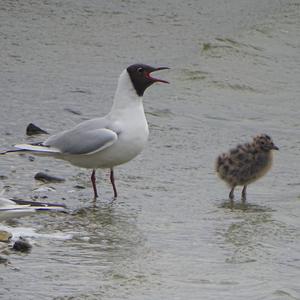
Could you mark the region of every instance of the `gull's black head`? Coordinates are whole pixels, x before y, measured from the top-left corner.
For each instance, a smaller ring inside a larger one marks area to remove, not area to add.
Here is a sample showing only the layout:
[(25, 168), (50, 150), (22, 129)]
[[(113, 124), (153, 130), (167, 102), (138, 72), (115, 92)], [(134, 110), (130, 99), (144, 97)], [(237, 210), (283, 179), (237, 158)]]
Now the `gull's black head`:
[(135, 64), (128, 67), (127, 70), (133, 85), (138, 95), (139, 96), (143, 96), (145, 90), (154, 83), (156, 82), (169, 83), (169, 82), (164, 80), (152, 77), (150, 73), (161, 70), (168, 69), (170, 68), (164, 67), (155, 68), (148, 65), (142, 64)]

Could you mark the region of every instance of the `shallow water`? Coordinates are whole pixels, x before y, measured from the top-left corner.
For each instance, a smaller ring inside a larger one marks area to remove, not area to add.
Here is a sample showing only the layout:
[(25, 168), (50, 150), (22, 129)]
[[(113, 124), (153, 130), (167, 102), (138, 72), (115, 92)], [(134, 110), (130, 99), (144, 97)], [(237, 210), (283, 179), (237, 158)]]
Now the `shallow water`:
[[(25, 235), (34, 246), (30, 254), (9, 254), (9, 265), (0, 265), (0, 296), (4, 299), (265, 299), (300, 299), (299, 279), (300, 275), (300, 185), (299, 172), (300, 154), (299, 87), (300, 53), (299, 49), (300, 1), (109, 1), (16, 1), (2, 0), (0, 4), (0, 25), (1, 147), (8, 147), (17, 142), (37, 140), (25, 136), (25, 127), (32, 122), (53, 133), (109, 111), (118, 75), (130, 63), (140, 62), (171, 67), (170, 71), (161, 72), (161, 77), (170, 80), (172, 84), (152, 87), (145, 93), (144, 102), (150, 127), (149, 146), (135, 160), (116, 169), (117, 184), (119, 195), (117, 201), (111, 202), (112, 193), (107, 172), (98, 170), (98, 186), (101, 190), (101, 199), (93, 209), (88, 172), (61, 162), (39, 157), (32, 161), (26, 156), (1, 156), (1, 183), (8, 188), (6, 196), (65, 203), (70, 209), (71, 214), (42, 214), (6, 223), (15, 236)], [(240, 188), (236, 192), (236, 206), (231, 210), (227, 199), (228, 189), (214, 174), (214, 159), (221, 152), (262, 132), (270, 134), (281, 150), (275, 153), (273, 168), (266, 177), (248, 188), (248, 204), (242, 205), (239, 200)], [(33, 180), (35, 173), (46, 170), (55, 175), (66, 178), (65, 183), (41, 184)], [(73, 114), (70, 109), (82, 113)]]

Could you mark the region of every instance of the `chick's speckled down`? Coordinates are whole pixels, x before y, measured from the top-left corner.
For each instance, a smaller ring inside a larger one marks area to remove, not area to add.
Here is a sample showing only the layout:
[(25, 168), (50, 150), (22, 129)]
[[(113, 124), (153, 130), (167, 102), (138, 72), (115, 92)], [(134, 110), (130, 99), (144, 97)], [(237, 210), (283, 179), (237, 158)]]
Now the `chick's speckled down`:
[(268, 135), (263, 134), (255, 137), (251, 143), (247, 143), (240, 145), (226, 153), (221, 154), (217, 159), (216, 164), (216, 171), (221, 179), (225, 181), (229, 186), (233, 187), (239, 185), (247, 185), (263, 176), (272, 166), (272, 150), (279, 150), (274, 144), (272, 140)]

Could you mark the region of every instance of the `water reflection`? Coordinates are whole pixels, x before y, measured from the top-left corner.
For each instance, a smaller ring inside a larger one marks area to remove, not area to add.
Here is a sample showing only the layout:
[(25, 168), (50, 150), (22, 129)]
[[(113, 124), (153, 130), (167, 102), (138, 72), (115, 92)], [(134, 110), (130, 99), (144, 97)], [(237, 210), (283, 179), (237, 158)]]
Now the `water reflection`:
[[(28, 255), (24, 261), (14, 254), (10, 256), (14, 267), (24, 270), (42, 263), (43, 267), (39, 272), (39, 284), (44, 287), (41, 296), (51, 294), (53, 279), (57, 282), (64, 282), (64, 290), (68, 294), (72, 291), (78, 290), (78, 283), (85, 282), (85, 290), (97, 287), (99, 293), (112, 289), (114, 284), (122, 284), (126, 282), (133, 284), (138, 284), (146, 280), (143, 272), (140, 268), (139, 260), (147, 255), (147, 249), (145, 245), (145, 238), (137, 226), (137, 211), (121, 203), (109, 205), (105, 204), (100, 207), (88, 207), (79, 209), (69, 214), (62, 215), (56, 214), (46, 215), (36, 236), (31, 237), (34, 242), (33, 255)], [(24, 287), (26, 279), (17, 273), (7, 270), (5, 282), (11, 286), (16, 280)], [(33, 219), (25, 218), (22, 222), (24, 226), (37, 225), (38, 215)], [(68, 237), (73, 236), (63, 241), (50, 237), (57, 232), (63, 233)], [(27, 296), (32, 294), (29, 287), (25, 291)]]
[(248, 213), (255, 212), (269, 212), (273, 211), (271, 208), (264, 206), (247, 202), (240, 201), (236, 201), (224, 200), (220, 206), (220, 208), (228, 208), (232, 210), (233, 211), (243, 211)]
[(285, 236), (285, 239), (290, 234), (286, 225), (276, 220), (273, 215), (273, 209), (266, 207), (247, 203), (235, 203), (233, 208), (230, 207), (230, 201), (225, 201), (222, 206), (224, 208), (230, 208), (230, 216), (232, 219), (229, 223), (227, 229), (222, 231), (221, 235), (223, 236), (225, 248), (229, 250), (229, 254), (226, 258), (226, 263), (245, 263), (256, 262), (258, 261), (262, 263), (266, 261), (272, 260), (274, 252), (276, 252), (277, 242), (280, 242), (281, 238)]

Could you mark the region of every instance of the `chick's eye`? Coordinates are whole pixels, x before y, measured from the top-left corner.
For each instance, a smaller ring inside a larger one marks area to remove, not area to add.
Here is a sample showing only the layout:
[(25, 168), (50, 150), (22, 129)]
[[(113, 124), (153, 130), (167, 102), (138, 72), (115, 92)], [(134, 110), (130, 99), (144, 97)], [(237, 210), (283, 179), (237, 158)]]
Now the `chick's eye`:
[(141, 67), (140, 67), (136, 70), (140, 73), (141, 73), (145, 70)]

